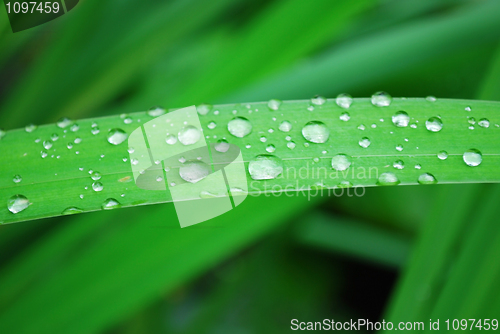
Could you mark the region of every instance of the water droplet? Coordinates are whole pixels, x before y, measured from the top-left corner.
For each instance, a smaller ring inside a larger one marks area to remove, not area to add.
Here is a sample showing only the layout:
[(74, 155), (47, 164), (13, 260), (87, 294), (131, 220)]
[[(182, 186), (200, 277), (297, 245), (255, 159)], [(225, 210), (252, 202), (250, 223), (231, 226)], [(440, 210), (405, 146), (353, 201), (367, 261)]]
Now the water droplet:
[(26, 126), (25, 129), (26, 132), (30, 133), (37, 129), (37, 126), (33, 124), (30, 124)]
[(59, 128), (64, 128), (72, 124), (73, 122), (72, 120), (66, 117), (64, 117), (60, 119), (56, 123)]
[(210, 122), (207, 126), (208, 128), (212, 130), (216, 127), (216, 123), (212, 121), (213, 122)]
[(387, 185), (397, 185), (401, 182), (400, 181), (394, 173), (390, 172), (385, 172), (387, 173), (382, 173), (379, 177), (377, 184), (380, 185), (384, 186)]
[(102, 183), (98, 182), (94, 182), (92, 185), (92, 189), (97, 192), (101, 191), (103, 190), (103, 186)]
[(101, 177), (102, 177), (100, 173), (96, 171), (93, 171), (91, 175), (92, 180), (96, 181), (101, 179)]
[(77, 132), (79, 129), (79, 125), (77, 124), (73, 124), (70, 128), (71, 131), (73, 132)]
[(468, 107), (465, 107), (465, 111), (471, 112), (470, 111), (472, 110), (470, 106), (466, 106)]
[(478, 166), (482, 161), (482, 154), (479, 150), (475, 149), (470, 149), (463, 154), (463, 159), (466, 164), (473, 167)]
[(490, 125), (490, 123), (488, 119), (484, 118), (480, 120), (479, 121), (478, 123), (479, 125), (480, 126), (484, 128), (488, 128)]
[(20, 183), (22, 181), (22, 177), (19, 175), (15, 175), (13, 178), (13, 182), (16, 183)]
[(151, 107), (148, 111), (147, 114), (152, 117), (157, 117), (165, 114), (166, 112), (167, 111), (163, 108), (159, 106), (153, 106), (155, 107)]
[(48, 140), (47, 140), (43, 142), (43, 147), (48, 150), (53, 146), (52, 142)]
[(349, 121), (350, 119), (350, 114), (347, 112), (345, 112), (341, 114), (339, 118), (340, 120), (345, 121)]
[(102, 204), (101, 208), (104, 210), (110, 210), (114, 209), (122, 207), (121, 206), (121, 205), (117, 200), (112, 198), (107, 198)]
[(279, 109), (282, 103), (282, 101), (277, 99), (272, 99), (268, 102), (268, 106), (270, 110), (274, 110), (275, 111)]
[(8, 210), (13, 213), (16, 214), (26, 209), (30, 204), (29, 200), (24, 196), (19, 194), (18, 194), (9, 198), (8, 202), (7, 203)]
[(273, 153), (276, 149), (274, 145), (271, 144), (266, 147), (266, 151), (270, 153)]
[(434, 102), (438, 99), (434, 96), (428, 96), (427, 95), (426, 100), (430, 102)]
[(208, 191), (204, 191), (206, 190), (202, 191), (201, 190), (199, 197), (200, 195), (200, 198), (204, 199), (209, 198), (213, 198), (217, 197), (217, 195)]
[(97, 127), (93, 127), (91, 130), (91, 132), (93, 135), (97, 135), (100, 131), (101, 130)]
[(185, 163), (180, 167), (179, 172), (180, 177), (184, 180), (191, 183), (195, 183), (200, 181), (210, 174), (210, 167), (206, 164), (200, 161), (194, 160)]
[(233, 136), (237, 137), (242, 138), (248, 135), (252, 130), (252, 125), (248, 119), (241, 117), (234, 117), (228, 124), (228, 130)]
[(215, 150), (219, 152), (223, 153), (227, 152), (230, 147), (229, 143), (226, 140), (222, 139), (220, 140), (219, 140), (215, 146)]
[(304, 138), (310, 142), (317, 143), (324, 143), (328, 140), (330, 132), (326, 125), (318, 120), (309, 122), (303, 127), (302, 132)]
[(336, 104), (340, 107), (346, 109), (348, 109), (351, 105), (353, 101), (353, 100), (352, 96), (348, 94), (342, 93), (343, 94), (339, 94), (336, 98)]
[(435, 184), (438, 182), (437, 180), (432, 174), (428, 173), (423, 173), (425, 174), (420, 175), (418, 179), (418, 183), (421, 184)]
[(377, 127), (375, 123), (371, 125), (371, 128), (376, 128)]
[(350, 158), (347, 155), (343, 154), (339, 154), (333, 157), (331, 162), (332, 168), (338, 171), (343, 171), (349, 168), (351, 164)]
[(362, 124), (360, 124), (357, 128), (360, 130), (364, 131), (365, 130), (365, 126)]
[(83, 211), (82, 209), (75, 207), (67, 207), (62, 213), (62, 215), (69, 215), (82, 213)]
[(317, 95), (312, 98), (311, 99), (311, 103), (318, 106), (322, 105), (326, 103), (326, 98), (322, 96), (318, 95)]
[(46, 158), (48, 155), (47, 151), (43, 150), (42, 149), (41, 153), (40, 153), (42, 158)]
[(443, 124), (440, 118), (436, 117), (430, 117), (426, 122), (426, 129), (432, 132), (437, 132), (441, 130), (443, 126)]
[(296, 146), (295, 142), (291, 141), (290, 140), (287, 144), (287, 147), (290, 149), (294, 149)]
[(179, 131), (178, 136), (179, 141), (184, 145), (191, 145), (197, 142), (201, 138), (201, 134), (199, 130), (194, 126), (190, 125), (184, 127)]
[(371, 142), (369, 138), (368, 137), (364, 137), (360, 140), (359, 141), (359, 145), (363, 148), (368, 148), (370, 146)]
[(133, 121), (134, 120), (130, 117), (126, 117), (124, 120), (124, 123), (127, 124), (131, 124)]
[(163, 177), (161, 176), (157, 176), (156, 179), (157, 182), (162, 182), (163, 181)]
[(247, 149), (251, 148), (251, 146), (252, 145), (248, 144), (245, 146)]
[(74, 148), (73, 147), (73, 142), (72, 144), (71, 142), (67, 144), (67, 148), (70, 149)]
[(474, 125), (476, 122), (475, 118), (473, 117), (468, 116), (467, 119), (468, 117), (468, 123)]
[[(174, 145), (177, 141), (177, 137), (171, 134), (167, 134), (166, 141), (167, 144)], [(130, 152), (128, 153), (133, 153), (133, 150), (132, 152), (128, 151)]]
[(74, 143), (76, 144), (80, 144), (82, 141), (82, 139), (78, 137), (76, 139), (75, 137)]
[(393, 167), (400, 170), (403, 169), (404, 169), (404, 162), (401, 160), (397, 160), (393, 163)]
[(385, 107), (390, 105), (392, 101), (392, 97), (387, 93), (382, 91), (379, 91), (372, 95), (371, 99), (371, 103), (375, 106), (380, 107)]
[(404, 147), (403, 149), (403, 145), (400, 144), (396, 146), (396, 150), (401, 152), (402, 150), (403, 152)]
[(415, 129), (416, 127), (417, 129), (417, 124), (411, 124), (410, 127)]
[(421, 165), (420, 164), (416, 164), (415, 166), (415, 170), (416, 169), (420, 170), (421, 169)]
[(408, 126), (410, 119), (409, 115), (404, 111), (399, 111), (394, 115), (392, 116), (392, 120), (394, 125), (398, 127), (404, 127)]
[(287, 132), (291, 131), (292, 127), (292, 124), (288, 121), (283, 121), (279, 126), (279, 130), (283, 132)]
[(340, 182), (339, 183), (337, 186), (339, 188), (351, 188), (353, 185), (350, 181), (344, 180)]
[(213, 106), (212, 105), (203, 103), (196, 107), (197, 111), (200, 115), (205, 115), (209, 113)]
[(441, 160), (446, 160), (448, 157), (448, 153), (445, 151), (440, 151), (437, 156), (439, 156), (437, 157)]
[(273, 155), (259, 155), (250, 161), (248, 168), (249, 173), (253, 180), (257, 180), (274, 179), (283, 172), (283, 163), (281, 159)]
[(109, 143), (114, 145), (118, 145), (124, 142), (128, 137), (127, 133), (120, 129), (116, 128), (111, 130), (110, 130), (108, 134), (107, 139)]

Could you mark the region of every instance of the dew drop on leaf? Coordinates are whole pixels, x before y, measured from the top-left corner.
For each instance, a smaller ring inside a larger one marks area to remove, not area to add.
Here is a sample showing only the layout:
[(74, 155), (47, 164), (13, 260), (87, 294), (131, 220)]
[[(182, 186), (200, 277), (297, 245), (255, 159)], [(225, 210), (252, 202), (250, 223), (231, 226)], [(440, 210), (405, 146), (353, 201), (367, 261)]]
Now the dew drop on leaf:
[(212, 121), (213, 122), (210, 122), (207, 126), (208, 128), (212, 130), (216, 128), (217, 124), (216, 123)]
[(379, 176), (377, 184), (380, 185), (396, 185), (400, 183), (400, 181), (395, 174), (390, 172), (385, 172), (387, 173), (383, 173)]
[(330, 132), (326, 125), (322, 122), (318, 121), (311, 121), (306, 124), (303, 128), (302, 133), (305, 139), (310, 142), (317, 143), (324, 143), (328, 140)]
[(117, 200), (112, 198), (108, 198), (102, 203), (101, 208), (104, 210), (110, 210), (114, 209), (122, 207), (121, 206), (121, 205)]
[(317, 95), (310, 99), (312, 104), (320, 106), (326, 103), (326, 98), (322, 96), (318, 95)]
[(381, 107), (385, 107), (390, 105), (392, 101), (392, 98), (388, 93), (381, 91), (374, 93), (371, 98), (371, 102), (374, 106)]
[(371, 142), (369, 138), (368, 137), (364, 137), (360, 140), (358, 141), (359, 145), (363, 148), (368, 148), (370, 146)]
[(282, 101), (277, 99), (271, 99), (268, 103), (268, 108), (271, 110), (275, 111), (279, 109), (282, 103)]
[(92, 189), (97, 192), (102, 191), (103, 189), (103, 184), (99, 182), (94, 182), (92, 185)]
[(410, 119), (409, 115), (404, 111), (398, 111), (392, 116), (392, 120), (393, 124), (397, 127), (407, 127), (409, 123)]
[(396, 169), (400, 169), (398, 170), (404, 169), (404, 162), (401, 160), (397, 160), (393, 163), (393, 167)]
[(351, 95), (343, 93), (340, 93), (336, 98), (336, 104), (340, 107), (346, 109), (348, 109), (351, 105), (353, 101), (353, 99)]
[(291, 141), (290, 140), (287, 144), (287, 147), (290, 149), (294, 149), (296, 146), (295, 142)]
[(248, 119), (241, 117), (234, 117), (228, 124), (228, 131), (234, 136), (240, 138), (242, 138), (246, 136), (251, 133), (252, 129), (252, 125)]
[(111, 130), (110, 130), (108, 134), (107, 139), (109, 143), (114, 145), (118, 145), (122, 143), (126, 140), (128, 136), (125, 131), (124, 131), (120, 129), (116, 128)]
[(282, 121), (279, 126), (279, 130), (283, 132), (287, 132), (291, 131), (292, 127), (292, 124), (288, 121)]
[(281, 159), (273, 155), (259, 155), (250, 161), (248, 168), (249, 173), (253, 180), (259, 180), (274, 179), (283, 172), (283, 163)]
[(83, 212), (83, 210), (79, 208), (75, 207), (67, 207), (62, 213), (62, 215), (69, 215), (81, 213)]
[(435, 184), (438, 182), (437, 180), (432, 174), (428, 173), (423, 173), (425, 174), (420, 175), (418, 179), (418, 183), (421, 184)]
[(443, 127), (443, 124), (440, 118), (436, 117), (430, 117), (426, 122), (426, 129), (432, 132), (436, 132), (440, 131)]
[(15, 183), (19, 183), (23, 180), (22, 179), (21, 175), (15, 175), (13, 178), (13, 182)]
[(196, 108), (197, 111), (200, 115), (204, 115), (208, 114), (213, 107), (212, 105), (203, 103), (203, 104), (198, 105)]
[(29, 200), (24, 196), (19, 194), (18, 194), (9, 198), (7, 204), (8, 210), (13, 213), (16, 214), (26, 209), (30, 204)]
[(194, 126), (190, 125), (187, 125), (180, 130), (178, 134), (178, 138), (180, 142), (184, 145), (191, 145), (197, 142), (201, 138), (201, 134), (199, 130)]
[(337, 155), (333, 157), (331, 162), (332, 168), (338, 171), (343, 171), (349, 168), (351, 164), (350, 157), (344, 154), (337, 154)]
[(47, 140), (43, 142), (43, 147), (48, 150), (53, 146), (51, 145), (53, 145), (51, 141)]
[(59, 119), (56, 124), (59, 128), (65, 128), (73, 123), (74, 122), (70, 119), (66, 117), (62, 117), (64, 118)]
[(341, 120), (346, 122), (350, 120), (350, 114), (347, 112), (345, 112), (341, 114), (339, 118)]
[(37, 128), (37, 126), (33, 124), (30, 124), (26, 126), (25, 129), (26, 132), (30, 133), (36, 130)]
[(167, 111), (163, 108), (159, 106), (153, 106), (155, 107), (151, 107), (148, 111), (147, 114), (152, 117), (157, 117), (165, 114), (166, 112)]
[(100, 173), (96, 171), (93, 171), (91, 175), (92, 180), (96, 181), (101, 179), (101, 177), (102, 177)]
[(469, 166), (474, 167), (480, 165), (482, 161), (482, 154), (479, 150), (475, 149), (470, 149), (463, 154), (463, 159), (465, 163)]
[(224, 139), (220, 139), (215, 146), (215, 150), (219, 152), (223, 153), (227, 152), (230, 147), (229, 143), (225, 140)]
[(478, 123), (479, 125), (480, 126), (484, 128), (488, 128), (490, 125), (490, 123), (488, 119), (484, 118), (480, 120), (479, 121)]
[(445, 151), (440, 151), (437, 156), (439, 156), (437, 157), (441, 160), (446, 160), (448, 157), (448, 153)]
[(180, 177), (184, 180), (191, 183), (195, 183), (200, 181), (210, 174), (210, 167), (203, 162), (195, 160), (189, 161), (185, 163), (180, 167), (179, 172)]
[(270, 153), (273, 153), (276, 149), (274, 145), (271, 144), (266, 147), (266, 151)]

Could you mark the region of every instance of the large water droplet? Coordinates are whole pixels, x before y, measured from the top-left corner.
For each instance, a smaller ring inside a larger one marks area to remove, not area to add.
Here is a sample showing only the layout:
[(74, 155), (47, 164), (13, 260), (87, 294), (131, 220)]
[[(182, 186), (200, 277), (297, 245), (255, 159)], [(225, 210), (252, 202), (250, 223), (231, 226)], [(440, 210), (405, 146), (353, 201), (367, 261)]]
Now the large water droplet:
[(338, 171), (343, 171), (349, 168), (351, 164), (350, 158), (347, 155), (343, 154), (339, 154), (333, 157), (331, 162), (332, 168)]
[(252, 130), (252, 125), (248, 119), (241, 117), (235, 117), (235, 118), (228, 122), (228, 130), (233, 136), (241, 138), (247, 136)]
[(283, 132), (287, 132), (291, 131), (292, 127), (292, 124), (288, 121), (283, 121), (279, 126), (279, 130)]
[(328, 140), (330, 132), (326, 125), (319, 121), (311, 121), (306, 124), (302, 129), (302, 133), (305, 139), (311, 142), (316, 143), (324, 143)]
[(322, 96), (318, 95), (317, 95), (312, 98), (311, 99), (311, 103), (315, 105), (322, 105), (326, 103), (326, 98)]
[(201, 134), (199, 130), (194, 126), (190, 125), (187, 125), (180, 130), (178, 134), (178, 138), (180, 142), (184, 145), (190, 145), (196, 143), (201, 138)]
[(69, 215), (81, 213), (83, 212), (83, 210), (79, 208), (75, 207), (67, 207), (62, 213), (62, 215)]
[(282, 101), (277, 99), (271, 99), (268, 103), (269, 110), (270, 109), (275, 111), (279, 109), (282, 103)]
[(409, 115), (404, 111), (399, 111), (394, 115), (392, 116), (392, 120), (394, 125), (398, 127), (404, 127), (408, 126), (410, 119)]
[(43, 147), (48, 150), (53, 146), (53, 145), (52, 141), (47, 140), (43, 142)]
[(210, 167), (206, 164), (200, 161), (194, 160), (185, 162), (180, 168), (179, 173), (180, 177), (184, 180), (191, 183), (195, 183), (200, 181), (210, 174)]
[(482, 154), (479, 150), (475, 149), (470, 149), (463, 154), (463, 159), (466, 164), (473, 167), (478, 166), (482, 161)]
[(448, 157), (448, 153), (445, 151), (440, 151), (437, 156), (439, 156), (437, 157), (441, 160), (446, 160)]
[(223, 153), (227, 152), (230, 147), (230, 145), (226, 140), (222, 139), (220, 140), (219, 140), (215, 146), (215, 150), (219, 152)]
[(390, 105), (392, 101), (392, 97), (387, 93), (382, 91), (379, 91), (372, 95), (371, 99), (371, 103), (375, 106), (380, 107), (385, 107)]
[(103, 189), (103, 184), (99, 182), (94, 182), (92, 185), (92, 189), (97, 192), (102, 191)]
[(281, 159), (273, 155), (259, 155), (250, 161), (248, 168), (249, 173), (253, 180), (257, 180), (274, 179), (283, 172), (283, 163)]
[(479, 125), (480, 126), (484, 128), (488, 128), (490, 125), (490, 123), (488, 119), (484, 118), (480, 120), (479, 121), (478, 123)]
[(426, 129), (432, 132), (436, 132), (440, 131), (443, 127), (443, 124), (440, 118), (436, 117), (430, 117), (426, 122)]
[(395, 174), (390, 172), (385, 172), (387, 173), (382, 173), (379, 177), (377, 184), (380, 185), (396, 185), (400, 183), (400, 181)]
[(64, 117), (60, 119), (56, 123), (59, 128), (64, 128), (72, 124), (73, 122), (72, 120), (66, 117)]
[(213, 106), (212, 105), (203, 103), (196, 107), (197, 111), (200, 115), (205, 115), (209, 113)]
[(437, 180), (432, 174), (428, 173), (423, 173), (425, 174), (420, 175), (418, 179), (418, 183), (421, 184), (435, 184), (438, 182)]
[(15, 175), (13, 178), (13, 182), (16, 183), (20, 183), (22, 181), (22, 177), (19, 175)]
[(353, 101), (353, 100), (352, 96), (348, 94), (342, 93), (343, 94), (339, 94), (336, 98), (336, 103), (339, 107), (347, 109), (350, 107)]
[(120, 129), (115, 128), (115, 129), (110, 130), (108, 134), (107, 139), (109, 143), (114, 145), (118, 145), (124, 142), (128, 137), (127, 133), (124, 131)]
[(101, 208), (104, 210), (110, 210), (114, 209), (122, 207), (121, 206), (121, 205), (117, 200), (112, 198), (107, 198), (102, 204)]
[(166, 112), (167, 111), (163, 108), (159, 106), (153, 106), (155, 107), (151, 107), (148, 111), (147, 114), (152, 117), (157, 117), (165, 114)]
[(359, 141), (359, 145), (363, 148), (368, 148), (370, 146), (371, 142), (369, 138), (368, 137), (364, 137), (360, 140)]
[(20, 212), (26, 209), (30, 204), (29, 200), (24, 196), (19, 194), (18, 194), (9, 198), (7, 205), (9, 211), (15, 214)]

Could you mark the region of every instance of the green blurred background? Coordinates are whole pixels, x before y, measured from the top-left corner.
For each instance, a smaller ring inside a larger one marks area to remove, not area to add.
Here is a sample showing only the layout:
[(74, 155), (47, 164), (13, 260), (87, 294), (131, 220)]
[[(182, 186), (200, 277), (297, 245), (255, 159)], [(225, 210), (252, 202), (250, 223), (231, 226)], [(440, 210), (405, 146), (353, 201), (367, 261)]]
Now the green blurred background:
[[(440, 185), (413, 187), (369, 188), (364, 196), (300, 197), (250, 197), (237, 208), (208, 222), (180, 230), (172, 203), (0, 226), (0, 333), (289, 333), (291, 320), (310, 321), (358, 319), (426, 322), (430, 319), (499, 318), (500, 310), (500, 225), (499, 188), (495, 185)], [(171, 108), (203, 103), (231, 103), (286, 99), (305, 99), (319, 93), (331, 98), (344, 91), (358, 98), (383, 89), (395, 96), (500, 100), (500, 0), (359, 0), (353, 1), (305, 0), (177, 0), (173, 1), (83, 0), (69, 13), (46, 24), (13, 35), (4, 10), (0, 8), (0, 127), (5, 129), (54, 122), (61, 117), (82, 118), (139, 111), (157, 105)]]

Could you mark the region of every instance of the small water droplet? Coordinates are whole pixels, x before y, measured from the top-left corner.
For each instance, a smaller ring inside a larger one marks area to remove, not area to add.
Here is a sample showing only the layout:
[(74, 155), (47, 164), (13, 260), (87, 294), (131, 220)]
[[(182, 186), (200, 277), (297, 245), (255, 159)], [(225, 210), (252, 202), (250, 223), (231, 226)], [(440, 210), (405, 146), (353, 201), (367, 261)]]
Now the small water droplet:
[(480, 120), (479, 121), (478, 123), (479, 125), (480, 126), (484, 128), (488, 128), (490, 125), (490, 123), (488, 119), (484, 118)]
[(268, 128), (268, 133), (273, 133), (274, 131), (274, 129), (270, 128), (269, 130)]
[(107, 141), (111, 144), (116, 145), (118, 145), (124, 142), (128, 137), (127, 133), (120, 129), (116, 128), (111, 130), (110, 130), (107, 137)]
[(403, 145), (400, 144), (396, 146), (396, 150), (401, 152), (402, 150), (403, 152), (404, 147), (403, 149)]
[(79, 125), (77, 124), (73, 124), (70, 128), (71, 131), (73, 132), (77, 132), (79, 129)]
[(426, 129), (432, 132), (436, 132), (440, 131), (443, 127), (443, 124), (440, 118), (436, 117), (430, 117), (426, 122)]
[(201, 134), (199, 130), (194, 126), (190, 125), (187, 125), (180, 130), (178, 134), (178, 138), (180, 142), (184, 145), (191, 145), (197, 142), (201, 138)]
[(292, 124), (288, 121), (283, 121), (279, 126), (279, 130), (283, 132), (287, 132), (291, 131), (292, 127)]
[(420, 175), (418, 179), (418, 183), (421, 184), (435, 184), (438, 182), (437, 180), (432, 174), (428, 173), (423, 173), (425, 174)]
[(47, 140), (43, 142), (43, 147), (48, 150), (53, 146), (52, 142), (48, 140)]
[(379, 91), (372, 95), (371, 99), (371, 103), (375, 106), (380, 107), (385, 107), (390, 105), (392, 101), (392, 97), (387, 93), (382, 91)]
[(274, 179), (283, 172), (283, 163), (281, 159), (273, 155), (259, 155), (250, 161), (248, 168), (249, 173), (253, 180), (257, 180)]
[(212, 105), (203, 103), (196, 107), (197, 111), (200, 115), (204, 115), (208, 114), (213, 107)]
[(82, 139), (78, 137), (76, 139), (75, 137), (74, 143), (76, 144), (80, 144), (82, 141)]
[(353, 101), (353, 100), (352, 96), (348, 94), (342, 93), (343, 94), (339, 94), (336, 98), (336, 104), (340, 107), (346, 109), (348, 109), (351, 105)]
[(58, 134), (54, 133), (51, 135), (51, 140), (55, 142), (55, 140), (56, 142), (59, 138)]
[(161, 176), (157, 176), (156, 179), (157, 182), (162, 182), (163, 181), (163, 177)]
[[(174, 145), (177, 141), (177, 137), (171, 134), (167, 134), (166, 141), (167, 144)], [(133, 153), (131, 152), (129, 151), (129, 153)]]
[(270, 153), (273, 153), (276, 149), (274, 145), (271, 144), (266, 147), (266, 151)]
[(268, 103), (268, 105), (269, 109), (275, 111), (279, 109), (282, 103), (282, 101), (277, 99), (271, 99)]
[(95, 135), (99, 134), (100, 130), (98, 127), (94, 127), (91, 129), (91, 133), (94, 135)]
[(210, 174), (210, 167), (202, 161), (193, 160), (185, 163), (180, 167), (179, 172), (180, 177), (184, 180), (191, 183), (195, 183), (200, 181)]
[(466, 106), (468, 107), (465, 107), (465, 111), (471, 112), (470, 111), (472, 110), (470, 106)]
[(13, 182), (16, 183), (20, 183), (22, 181), (22, 177), (19, 175), (15, 175), (13, 178)]
[(124, 123), (127, 124), (131, 124), (133, 121), (134, 120), (130, 117), (126, 117), (124, 120)]
[(333, 157), (331, 162), (332, 168), (338, 171), (343, 171), (349, 168), (351, 164), (350, 157), (344, 154), (339, 154)]
[(470, 149), (463, 154), (463, 159), (466, 164), (473, 167), (478, 166), (482, 161), (482, 154), (479, 150), (475, 149)]
[(376, 128), (377, 127), (375, 123), (371, 125), (371, 128)]
[(317, 95), (312, 98), (311, 99), (311, 103), (318, 106), (322, 105), (326, 103), (326, 98), (322, 96), (318, 95)]
[(251, 148), (251, 146), (252, 145), (248, 144), (245, 146), (247, 149)]
[(363, 148), (368, 148), (370, 146), (371, 142), (369, 138), (368, 137), (364, 137), (360, 140), (358, 141), (359, 145)]
[(473, 117), (468, 116), (467, 119), (468, 119), (468, 123), (474, 125), (476, 122), (475, 118)]
[(92, 189), (97, 192), (102, 191), (103, 189), (103, 184), (99, 182), (94, 182), (92, 185)]
[(357, 128), (360, 130), (364, 131), (365, 130), (365, 126), (362, 124), (360, 124)]
[(347, 112), (345, 112), (341, 114), (339, 118), (340, 120), (345, 121), (346, 121), (346, 122), (350, 120), (350, 114)]
[(96, 171), (93, 171), (91, 175), (92, 180), (96, 181), (101, 179), (101, 177), (102, 177), (100, 173)]
[(68, 150), (69, 149), (72, 149), (73, 147), (73, 143), (69, 142), (67, 145)]
[(230, 145), (226, 140), (222, 139), (220, 139), (215, 146), (215, 150), (219, 152), (223, 153), (227, 152), (230, 147)]
[(417, 124), (414, 123), (410, 125), (410, 127), (415, 129), (416, 127), (417, 129)]
[(421, 165), (420, 164), (416, 164), (415, 166), (415, 170), (416, 169), (420, 170), (421, 169)]
[(379, 177), (377, 184), (380, 185), (384, 186), (387, 185), (397, 185), (401, 182), (400, 181), (394, 173), (390, 172), (385, 172), (387, 173), (382, 173)]
[(448, 157), (448, 153), (445, 151), (440, 151), (437, 156), (439, 156), (437, 157), (441, 160), (446, 160)]
[(212, 130), (216, 128), (216, 126), (217, 126), (215, 122), (211, 121), (213, 122), (210, 122), (207, 126), (208, 128)]
[(428, 96), (427, 95), (426, 100), (430, 102), (434, 102), (438, 99), (434, 96)]
[(82, 213), (83, 211), (82, 209), (75, 207), (67, 207), (62, 213), (62, 215), (69, 215)]
[(291, 141), (290, 140), (287, 144), (287, 147), (290, 149), (294, 149), (296, 146), (295, 142)]
[(114, 209), (122, 207), (121, 206), (121, 205), (117, 200), (112, 198), (107, 198), (102, 204), (101, 208), (104, 210), (110, 210)]
[(33, 124), (30, 124), (26, 126), (25, 129), (26, 132), (30, 133), (37, 129), (37, 126)]
[(302, 134), (306, 140), (310, 142), (317, 143), (324, 143), (328, 140), (330, 132), (326, 125), (322, 122), (318, 121), (311, 121), (304, 126), (302, 130)]
[(59, 128), (64, 128), (72, 124), (73, 122), (72, 120), (66, 117), (64, 117), (60, 119), (56, 123)]
[(151, 107), (148, 111), (147, 114), (152, 117), (157, 117), (165, 114), (166, 112), (166, 111), (163, 107), (157, 106), (153, 106), (155, 107)]
[(246, 136), (251, 133), (252, 129), (252, 125), (248, 119), (241, 117), (234, 117), (228, 124), (228, 131), (234, 136), (240, 138), (242, 138)]
[(42, 149), (41, 153), (40, 153), (42, 158), (46, 158), (48, 155), (47, 151), (43, 150)]
[(19, 194), (18, 194), (9, 198), (8, 202), (7, 203), (8, 210), (13, 213), (16, 214), (26, 209), (30, 204), (29, 200), (24, 196)]
[(403, 169), (404, 169), (404, 162), (401, 160), (397, 160), (393, 163), (393, 167), (400, 170)]
[(393, 124), (398, 127), (404, 127), (408, 126), (410, 119), (409, 115), (404, 111), (398, 111), (392, 117)]
[(203, 191), (200, 192), (199, 197), (203, 199), (212, 198), (216, 198), (217, 196), (217, 195), (208, 191), (203, 190)]

